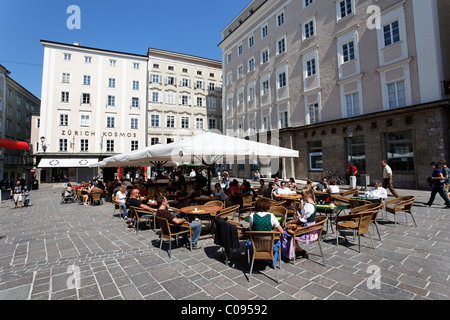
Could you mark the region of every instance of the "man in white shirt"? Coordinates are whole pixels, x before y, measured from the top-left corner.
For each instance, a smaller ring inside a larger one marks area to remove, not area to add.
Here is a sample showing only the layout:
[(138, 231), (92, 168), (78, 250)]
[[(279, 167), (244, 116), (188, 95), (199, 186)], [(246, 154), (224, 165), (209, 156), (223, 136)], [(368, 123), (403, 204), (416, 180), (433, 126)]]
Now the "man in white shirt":
[(392, 170), (389, 165), (388, 165), (386, 160), (382, 160), (383, 172), (383, 188), (389, 188), (389, 189), (393, 195), (397, 198), (399, 197), (399, 195), (394, 188), (393, 185)]
[(371, 197), (385, 199), (387, 198), (387, 193), (386, 189), (381, 186), (381, 182), (379, 181), (375, 181), (375, 185), (374, 187), (365, 194)]
[(190, 177), (196, 177), (196, 173), (194, 169), (192, 169), (190, 175)]
[(275, 191), (274, 192), (274, 196), (278, 198), (284, 195), (290, 195), (294, 193), (290, 190), (290, 189), (286, 187), (286, 182), (282, 181), (279, 188)]

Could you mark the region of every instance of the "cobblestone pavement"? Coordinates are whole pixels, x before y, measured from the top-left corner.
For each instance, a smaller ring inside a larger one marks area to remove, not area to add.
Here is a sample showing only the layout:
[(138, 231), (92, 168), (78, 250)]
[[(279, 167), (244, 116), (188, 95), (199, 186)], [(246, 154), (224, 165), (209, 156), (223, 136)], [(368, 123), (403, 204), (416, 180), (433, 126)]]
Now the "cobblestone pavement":
[[(378, 239), (378, 235), (372, 230), (374, 250), (368, 237), (362, 237), (361, 254), (356, 241), (345, 242), (341, 237), (340, 245), (336, 246), (334, 234), (329, 234), (322, 246), (327, 266), (322, 265), (319, 248), (316, 244), (309, 246), (310, 258), (299, 260), (294, 264), (283, 261), (279, 273), (281, 282), (276, 284), (274, 270), (263, 263), (256, 266), (250, 282), (247, 281), (249, 269), (246, 258), (236, 253), (230, 267), (225, 265), (222, 250), (210, 239), (200, 241), (202, 249), (191, 252), (184, 247), (172, 246), (172, 258), (168, 258), (167, 245), (159, 249), (159, 234), (148, 228), (137, 233), (130, 232), (122, 219), (112, 216), (115, 207), (108, 201), (96, 207), (76, 204), (60, 204), (60, 189), (54, 186), (43, 186), (31, 194), (31, 207), (13, 210), (13, 202), (4, 200), (0, 206), (0, 299), (60, 300), (65, 299), (94, 300), (126, 299), (171, 300), (220, 300), (365, 299), (397, 300), (426, 299), (450, 299), (450, 210), (443, 209), (442, 200), (438, 197), (431, 208), (421, 205), (428, 199), (429, 191), (398, 190), (401, 195), (416, 195), (416, 203), (413, 209), (418, 228), (409, 217), (406, 222), (404, 215), (399, 215), (396, 228), (390, 215), (390, 221), (379, 220), (382, 243)], [(76, 282), (75, 274), (81, 276)]]

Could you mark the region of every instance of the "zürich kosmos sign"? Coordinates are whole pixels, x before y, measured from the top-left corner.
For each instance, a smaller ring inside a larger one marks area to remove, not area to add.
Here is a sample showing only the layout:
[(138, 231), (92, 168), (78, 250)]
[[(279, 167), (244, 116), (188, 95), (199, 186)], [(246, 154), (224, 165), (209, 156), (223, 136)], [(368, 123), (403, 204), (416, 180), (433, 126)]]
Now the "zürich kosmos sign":
[[(95, 136), (96, 131), (68, 130), (62, 130), (61, 135), (64, 136)], [(135, 138), (137, 137), (137, 133), (133, 133), (115, 132), (103, 132), (102, 131), (101, 136), (106, 137), (122, 137)]]

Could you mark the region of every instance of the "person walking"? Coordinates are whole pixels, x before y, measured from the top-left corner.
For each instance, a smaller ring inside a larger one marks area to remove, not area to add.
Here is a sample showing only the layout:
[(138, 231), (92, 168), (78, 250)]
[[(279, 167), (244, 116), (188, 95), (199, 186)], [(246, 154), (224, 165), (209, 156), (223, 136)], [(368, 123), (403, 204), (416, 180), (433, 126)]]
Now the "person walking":
[(432, 205), (435, 199), (436, 194), (439, 193), (439, 195), (443, 198), (445, 202), (446, 208), (450, 208), (450, 201), (445, 192), (444, 191), (444, 182), (445, 180), (442, 172), (439, 168), (439, 167), (438, 163), (434, 162), (433, 162), (429, 164), (432, 167), (433, 171), (431, 176), (432, 184), (432, 189), (430, 198), (426, 204), (424, 205), (430, 206)]
[(382, 160), (381, 162), (383, 167), (383, 180), (382, 187), (386, 189), (389, 189), (392, 194), (397, 198), (400, 196), (394, 188), (393, 185), (392, 170), (389, 165), (388, 165), (386, 160)]

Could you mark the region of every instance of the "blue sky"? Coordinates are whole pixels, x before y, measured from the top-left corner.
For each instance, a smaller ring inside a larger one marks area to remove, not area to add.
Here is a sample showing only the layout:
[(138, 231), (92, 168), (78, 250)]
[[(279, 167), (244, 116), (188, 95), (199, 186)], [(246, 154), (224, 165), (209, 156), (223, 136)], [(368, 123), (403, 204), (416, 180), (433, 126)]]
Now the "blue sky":
[[(221, 60), (221, 51), (218, 45), (221, 40), (221, 32), (233, 18), (249, 4), (251, 0), (168, 0), (162, 1), (144, 0), (0, 0), (0, 63), (12, 72), (9, 76), (40, 99), (43, 56), (43, 48), (39, 40), (46, 40), (72, 44), (76, 42), (83, 46), (145, 55), (149, 47), (179, 52), (213, 59)], [(68, 29), (66, 22), (72, 15), (66, 12), (69, 5), (77, 5), (81, 11), (81, 30)]]

